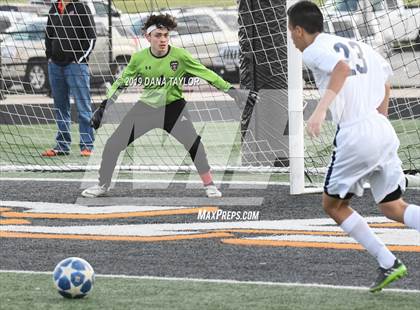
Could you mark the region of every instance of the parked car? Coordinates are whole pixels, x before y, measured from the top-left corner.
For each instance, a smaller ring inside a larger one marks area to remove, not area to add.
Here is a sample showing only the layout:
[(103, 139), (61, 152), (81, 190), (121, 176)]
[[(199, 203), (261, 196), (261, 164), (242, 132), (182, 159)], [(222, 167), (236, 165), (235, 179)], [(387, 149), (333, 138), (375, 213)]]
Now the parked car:
[(236, 10), (213, 9), (207, 8), (201, 8), (182, 11), (178, 14), (177, 19), (178, 24), (177, 31), (171, 38), (172, 45), (185, 48), (204, 65), (209, 68), (214, 68), (214, 59), (220, 56), (220, 48), (223, 44), (238, 42), (238, 14)]
[(326, 18), (338, 18), (344, 22), (348, 22), (353, 21), (356, 25), (363, 40), (374, 38), (375, 47), (382, 45), (386, 50), (388, 54), (396, 42), (403, 41), (420, 42), (420, 8), (413, 8), (405, 7), (403, 0), (352, 0), (346, 1), (326, 0), (322, 8), (326, 14)]
[(44, 15), (48, 14), (49, 7), (48, 7), (44, 5), (28, 4), (24, 4), (18, 3), (17, 4), (13, 3), (7, 3), (5, 4), (1, 4), (0, 7), (0, 11), (19, 12), (36, 14), (37, 15)]
[(143, 13), (128, 14), (124, 14), (120, 17), (120, 21), (121, 23), (125, 28), (129, 28), (136, 36), (140, 37), (143, 35), (141, 30), (148, 17), (152, 13), (146, 12), (141, 12)]
[(120, 20), (121, 23), (126, 27), (131, 28), (134, 33), (139, 37), (143, 36), (142, 29), (148, 17), (153, 14), (164, 14), (166, 13), (170, 14), (174, 16), (180, 16), (181, 12), (185, 11), (185, 9), (181, 9), (173, 8), (175, 9), (165, 10), (161, 10), (154, 12), (142, 12), (126, 14), (121, 15)]
[[(218, 57), (220, 53), (219, 49), (226, 43), (238, 41), (238, 14), (236, 10), (211, 8), (196, 8), (192, 9), (177, 9), (175, 14), (174, 10), (170, 11), (162, 11), (159, 13), (170, 13), (176, 15), (176, 19), (178, 24), (177, 29), (171, 33), (170, 40), (170, 44), (179, 47), (185, 48), (196, 58), (203, 64), (209, 68), (213, 68), (213, 60)], [(149, 13), (146, 13), (137, 17), (131, 15), (125, 18), (124, 26), (131, 23), (131, 28), (139, 37), (141, 48), (147, 48), (149, 44), (140, 31)]]
[(141, 36), (142, 34), (142, 29), (144, 25), (145, 21), (146, 23), (147, 16), (143, 17), (136, 18), (130, 26), (130, 27), (134, 33), (138, 36)]
[(30, 0), (27, 2), (31, 5), (42, 5), (47, 6), (51, 5), (52, 2), (56, 0)]
[(15, 25), (23, 25), (34, 18), (37, 18), (37, 15), (30, 13), (23, 12), (7, 11), (1, 11), (0, 9), (0, 17), (2, 21), (2, 25), (3, 25), (1, 30), (0, 33), (5, 31), (8, 28)]
[(126, 28), (120, 22), (114, 21), (112, 25), (113, 29), (112, 34), (112, 62), (109, 61), (109, 48), (108, 23), (106, 19), (101, 19), (96, 18), (97, 40), (94, 50), (89, 60), (89, 64), (92, 78), (99, 83), (107, 82), (111, 82), (120, 75), (127, 65), (131, 57), (131, 55), (140, 49), (140, 43), (138, 38), (131, 30)]
[(47, 21), (46, 17), (42, 18), (32, 19), (31, 23), (25, 24), (17, 24), (7, 29), (5, 33), (1, 35), (1, 70), (6, 87), (16, 84), (23, 84), (27, 91), (32, 84), (35, 92), (40, 91), (45, 89), (48, 82), (47, 75), (47, 69), (45, 55), (45, 49), (43, 44), (45, 27)]
[[(88, 5), (93, 15), (97, 17), (99, 16), (102, 17), (107, 17), (108, 15), (108, 0), (81, 0), (81, 2), (83, 2)], [(111, 5), (111, 16), (114, 17), (120, 17), (121, 15), (121, 11), (117, 9), (114, 5)]]
[[(13, 28), (4, 35), (4, 40), (1, 45), (1, 53), (2, 75), (5, 81), (6, 87), (21, 83), (27, 92), (41, 93), (45, 92), (49, 89), (47, 62), (45, 55), (45, 44), (44, 42), (47, 17), (35, 20), (30, 23)], [(92, 83), (102, 83), (113, 80), (122, 71), (129, 61), (131, 54), (138, 50), (139, 46), (138, 39), (131, 31), (126, 29), (120, 24), (113, 25), (113, 45), (112, 52), (113, 60), (109, 62), (109, 45), (108, 30), (104, 23), (96, 21), (97, 38), (95, 47), (90, 57), (89, 62)]]
[[(220, 45), (219, 48), (220, 53), (219, 56), (213, 59), (213, 70), (227, 80), (234, 83), (239, 82), (240, 52), (240, 46), (238, 41)], [(336, 35), (353, 39), (358, 39), (360, 35), (356, 26), (354, 23), (348, 23), (339, 19), (333, 19), (324, 21), (324, 32), (336, 34)], [(313, 77), (311, 71), (304, 66), (302, 74), (305, 81), (313, 83)]]
[[(108, 0), (81, 0), (81, 2), (83, 2), (88, 5), (91, 11), (94, 16), (99, 16), (103, 17), (108, 15)], [(55, 2), (55, 0), (29, 0), (29, 4), (32, 6), (38, 6), (38, 7), (42, 6), (47, 9), (47, 14), (48, 12), (52, 2)], [(122, 14), (121, 13), (114, 5), (111, 5), (111, 15), (114, 17), (118, 17)]]

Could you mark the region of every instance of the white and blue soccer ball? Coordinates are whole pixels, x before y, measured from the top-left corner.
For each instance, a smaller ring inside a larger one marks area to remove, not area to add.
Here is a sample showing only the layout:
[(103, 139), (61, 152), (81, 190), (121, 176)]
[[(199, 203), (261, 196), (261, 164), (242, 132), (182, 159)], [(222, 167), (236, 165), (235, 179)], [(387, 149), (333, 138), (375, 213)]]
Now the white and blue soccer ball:
[(53, 275), (54, 283), (58, 291), (58, 293), (67, 298), (83, 298), (92, 290), (95, 279), (94, 271), (90, 264), (86, 260), (76, 257), (71, 257), (65, 259), (58, 263), (54, 270)]

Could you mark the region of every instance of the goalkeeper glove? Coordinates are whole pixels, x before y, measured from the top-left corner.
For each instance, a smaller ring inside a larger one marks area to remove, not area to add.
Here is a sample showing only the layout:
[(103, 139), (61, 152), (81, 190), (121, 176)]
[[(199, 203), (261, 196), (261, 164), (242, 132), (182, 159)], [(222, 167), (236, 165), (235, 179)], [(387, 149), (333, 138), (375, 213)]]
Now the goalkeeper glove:
[(106, 99), (102, 101), (98, 109), (95, 110), (92, 116), (91, 121), (91, 127), (93, 127), (96, 131), (101, 125), (101, 124), (103, 116), (108, 99)]
[(245, 134), (248, 128), (255, 105), (259, 99), (258, 93), (254, 91), (250, 91), (241, 89), (238, 90), (233, 87), (229, 89), (228, 94), (234, 99), (236, 103), (242, 111), (241, 120), (241, 131), (243, 136)]
[(246, 108), (244, 107), (252, 108), (254, 107), (259, 98), (258, 93), (254, 91), (250, 91), (242, 89), (237, 89), (233, 87), (228, 90), (227, 94), (233, 98), (238, 106), (241, 108)]

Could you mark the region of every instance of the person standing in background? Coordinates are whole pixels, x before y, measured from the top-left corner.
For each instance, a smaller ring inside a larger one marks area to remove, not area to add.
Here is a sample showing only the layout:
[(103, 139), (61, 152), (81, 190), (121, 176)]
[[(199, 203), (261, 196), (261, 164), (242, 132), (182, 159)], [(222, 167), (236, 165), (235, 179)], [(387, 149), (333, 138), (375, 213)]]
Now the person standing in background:
[(52, 4), (48, 16), (45, 39), (46, 55), (48, 62), (48, 71), (56, 115), (58, 130), (56, 137), (56, 143), (54, 147), (43, 152), (42, 156), (50, 157), (70, 154), (71, 140), (71, 124), (70, 93), (74, 98), (78, 112), (80, 139), (80, 156), (90, 156), (93, 150), (94, 134), (89, 122), (92, 116), (90, 89), (90, 83), (89, 68), (87, 62), (96, 42), (95, 23), (89, 7), (77, 0), (59, 0)]

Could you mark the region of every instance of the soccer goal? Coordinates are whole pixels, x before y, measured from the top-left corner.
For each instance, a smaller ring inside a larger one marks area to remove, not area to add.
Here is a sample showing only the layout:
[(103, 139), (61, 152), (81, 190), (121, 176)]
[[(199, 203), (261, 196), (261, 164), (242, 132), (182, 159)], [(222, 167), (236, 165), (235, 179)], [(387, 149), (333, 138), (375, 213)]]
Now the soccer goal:
[[(106, 88), (124, 71), (132, 53), (149, 46), (142, 34), (141, 29), (149, 14), (162, 12), (174, 15), (178, 22), (177, 31), (171, 34), (171, 44), (187, 49), (194, 57), (237, 87), (260, 92), (260, 99), (255, 108), (237, 106), (231, 98), (205, 82), (193, 83), (194, 77), (185, 80), (184, 93), (195, 128), (201, 137), (213, 170), (256, 173), (283, 173), (289, 176), (292, 194), (320, 189), (330, 158), (335, 127), (328, 120), (319, 139), (311, 139), (304, 134), (304, 120), (308, 118), (319, 98), (311, 73), (302, 66), (301, 56), (287, 36), (286, 8), (297, 1), (251, 0), (199, 0), (195, 1), (141, 0), (104, 0), (83, 0), (91, 9), (95, 19), (97, 40), (89, 61), (91, 83), (92, 105), (98, 105), (105, 97)], [(55, 146), (57, 111), (54, 106), (48, 78), (48, 68), (44, 43), (46, 21), (45, 8), (25, 13), (22, 5), (21, 11), (0, 13), (0, 24), (6, 19), (10, 25), (3, 30), (0, 38), (1, 56), (0, 95), (0, 168), (2, 172), (27, 171), (96, 171), (99, 166), (104, 145), (123, 117), (137, 101), (142, 90), (141, 86), (133, 85), (124, 90), (103, 126), (95, 133), (94, 154), (89, 157), (80, 157), (77, 109), (72, 102), (72, 143), (70, 155), (50, 158), (41, 156), (42, 151)], [(390, 109), (390, 118), (401, 140), (400, 156), (406, 171), (414, 173), (420, 169), (420, 37), (420, 8), (415, 6), (420, 2), (410, 1), (411, 6), (401, 0), (326, 0), (317, 2), (325, 14), (325, 31), (367, 42), (375, 47), (391, 64), (395, 73), (391, 81), (393, 88)], [(174, 138), (159, 130), (153, 130), (133, 143), (120, 155), (117, 170), (186, 171), (195, 169), (185, 149)], [(13, 4), (13, 0), (2, 0), (0, 4)]]

